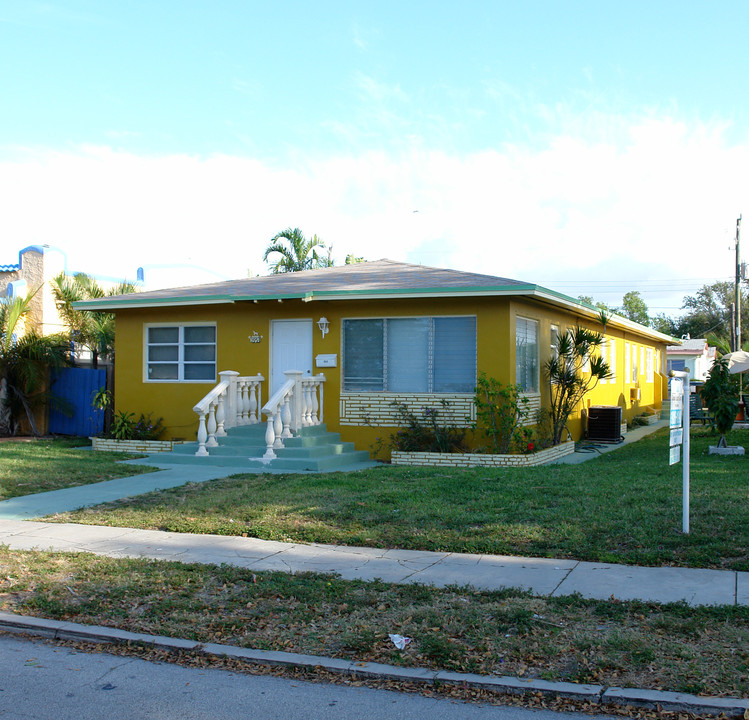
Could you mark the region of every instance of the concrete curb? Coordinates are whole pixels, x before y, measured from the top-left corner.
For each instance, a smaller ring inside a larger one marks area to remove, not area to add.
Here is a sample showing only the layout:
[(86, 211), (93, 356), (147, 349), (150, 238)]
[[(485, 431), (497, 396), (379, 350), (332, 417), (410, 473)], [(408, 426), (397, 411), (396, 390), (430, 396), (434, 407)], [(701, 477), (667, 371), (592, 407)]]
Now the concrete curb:
[(205, 655), (232, 658), (258, 664), (322, 669), (341, 674), (428, 684), (440, 683), (485, 689), (501, 694), (520, 695), (530, 693), (587, 702), (591, 704), (659, 708), (665, 711), (693, 713), (701, 717), (723, 713), (728, 717), (742, 718), (749, 709), (749, 699), (706, 697), (670, 692), (546, 681), (533, 679), (525, 680), (513, 677), (498, 677), (414, 668), (405, 668), (377, 663), (361, 662), (279, 651), (268, 651), (143, 634), (100, 626), (93, 626), (0, 612), (0, 631), (63, 640), (122, 644), (137, 642), (166, 650), (199, 652)]

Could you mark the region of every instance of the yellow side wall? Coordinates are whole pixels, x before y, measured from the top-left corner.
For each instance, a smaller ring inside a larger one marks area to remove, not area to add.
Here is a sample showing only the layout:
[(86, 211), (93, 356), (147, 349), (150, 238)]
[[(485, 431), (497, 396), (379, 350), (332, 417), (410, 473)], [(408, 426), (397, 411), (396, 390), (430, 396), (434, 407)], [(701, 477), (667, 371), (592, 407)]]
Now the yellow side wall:
[[(197, 419), (191, 408), (214, 386), (214, 382), (184, 383), (144, 382), (144, 327), (146, 323), (215, 322), (217, 327), (217, 371), (234, 370), (243, 375), (261, 374), (269, 381), (271, 319), (308, 319), (313, 321), (313, 355), (334, 353), (339, 357), (336, 368), (313, 368), (314, 373), (323, 372), (327, 378), (324, 391), (324, 418), (329, 430), (341, 432), (344, 439), (355, 441), (361, 449), (368, 449), (377, 439), (392, 432), (392, 428), (339, 425), (341, 370), (342, 320), (346, 318), (473, 315), (477, 318), (477, 369), (505, 383), (515, 382), (515, 319), (518, 315), (539, 321), (540, 367), (544, 366), (550, 355), (550, 325), (557, 324), (562, 331), (579, 323), (596, 330), (601, 328), (571, 313), (534, 301), (522, 301), (511, 298), (464, 298), (397, 300), (385, 299), (346, 302), (316, 301), (305, 303), (298, 301), (246, 303), (192, 307), (130, 309), (117, 312), (115, 378), (116, 409), (162, 417), (168, 430), (167, 437), (177, 439), (195, 439)], [(617, 383), (598, 386), (589, 396), (590, 404), (621, 405), (627, 419), (647, 406), (660, 407), (662, 381), (656, 372), (654, 383), (646, 383), (644, 374), (638, 376), (636, 383), (624, 384), (624, 341), (639, 346), (646, 343), (656, 351), (665, 353), (665, 346), (629, 332), (608, 328), (607, 336), (616, 340)], [(324, 339), (315, 324), (322, 315), (330, 321), (330, 332)], [(579, 412), (569, 425), (577, 440), (583, 431)], [(540, 401), (548, 405), (548, 390), (541, 368)], [(641, 398), (637, 403), (630, 400), (631, 387), (640, 388)], [(251, 343), (248, 338), (255, 331), (264, 337), (260, 343)], [(263, 403), (269, 398), (267, 381), (262, 390)]]

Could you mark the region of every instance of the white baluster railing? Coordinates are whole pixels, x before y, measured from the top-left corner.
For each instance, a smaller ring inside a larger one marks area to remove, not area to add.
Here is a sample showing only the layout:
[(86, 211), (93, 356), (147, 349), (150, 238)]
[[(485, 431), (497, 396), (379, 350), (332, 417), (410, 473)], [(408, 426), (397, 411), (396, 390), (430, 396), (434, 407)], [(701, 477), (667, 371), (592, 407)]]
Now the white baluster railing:
[(221, 380), (193, 409), (198, 415), (199, 421), (197, 436), (198, 444), (197, 456), (209, 456), (209, 448), (218, 446), (218, 438), (225, 436), (229, 428), (262, 422), (261, 414), (266, 416), (266, 445), (265, 460), (277, 457), (275, 451), (284, 447), (284, 440), (290, 438), (302, 428), (323, 424), (323, 387), (326, 379), (324, 375), (310, 376), (300, 371), (286, 371), (286, 383), (262, 406), (261, 384), (264, 380), (263, 375), (241, 376), (236, 371), (224, 371), (219, 373)]
[(296, 378), (289, 378), (271, 397), (262, 409), (262, 413), (267, 416), (267, 422), (265, 438), (266, 446), (266, 451), (262, 457), (266, 460), (271, 460), (277, 457), (275, 450), (283, 448), (284, 420), (283, 415), (287, 416), (289, 423), (285, 426), (290, 428), (292, 416), (289, 408), (297, 383)]
[(268, 460), (278, 457), (274, 451), (284, 447), (283, 440), (291, 437), (303, 427), (322, 424), (323, 386), (326, 379), (322, 373), (316, 376), (305, 376), (302, 371), (288, 371), (284, 373), (287, 379), (283, 386), (271, 397), (261, 411), (267, 417), (266, 442), (266, 451), (263, 457)]
[(261, 401), (261, 384), (264, 380), (263, 375), (241, 376), (236, 371), (224, 371), (219, 374), (221, 381), (192, 409), (199, 415), (199, 422), (197, 436), (198, 445), (197, 456), (209, 456), (208, 448), (218, 446), (217, 438), (225, 436), (227, 429), (242, 425), (258, 423), (257, 409)]

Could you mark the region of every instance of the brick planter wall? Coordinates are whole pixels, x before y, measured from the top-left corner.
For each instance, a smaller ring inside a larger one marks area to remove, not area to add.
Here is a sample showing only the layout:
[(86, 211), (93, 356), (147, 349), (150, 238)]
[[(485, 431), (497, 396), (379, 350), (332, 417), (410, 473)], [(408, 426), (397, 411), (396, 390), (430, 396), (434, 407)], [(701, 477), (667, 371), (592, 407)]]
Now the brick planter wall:
[(146, 453), (167, 452), (172, 450), (174, 445), (173, 441), (140, 440), (120, 440), (107, 438), (91, 437), (92, 449), (98, 451), (137, 453)]
[(499, 455), (475, 453), (446, 453), (393, 451), (391, 455), (391, 461), (393, 465), (433, 466), (446, 467), (525, 467), (541, 465), (573, 453), (575, 449), (575, 443), (570, 441), (529, 455), (515, 454)]

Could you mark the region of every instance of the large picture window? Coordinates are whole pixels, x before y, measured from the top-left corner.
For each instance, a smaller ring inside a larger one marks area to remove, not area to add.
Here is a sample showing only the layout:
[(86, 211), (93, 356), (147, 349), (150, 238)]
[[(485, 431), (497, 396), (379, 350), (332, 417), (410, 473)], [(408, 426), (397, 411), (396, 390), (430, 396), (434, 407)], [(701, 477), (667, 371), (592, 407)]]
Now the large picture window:
[(524, 392), (539, 392), (539, 356), (538, 333), (538, 321), (517, 317), (516, 322), (516, 382)]
[(175, 325), (165, 326), (160, 325), (146, 327), (146, 381), (159, 381), (163, 382), (176, 381), (216, 381), (216, 327), (212, 325)]
[(476, 317), (419, 317), (415, 318), (354, 319), (343, 321), (343, 390), (348, 391), (381, 392), (456, 393), (473, 393), (476, 385)]

